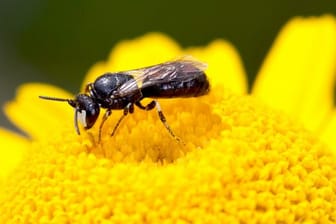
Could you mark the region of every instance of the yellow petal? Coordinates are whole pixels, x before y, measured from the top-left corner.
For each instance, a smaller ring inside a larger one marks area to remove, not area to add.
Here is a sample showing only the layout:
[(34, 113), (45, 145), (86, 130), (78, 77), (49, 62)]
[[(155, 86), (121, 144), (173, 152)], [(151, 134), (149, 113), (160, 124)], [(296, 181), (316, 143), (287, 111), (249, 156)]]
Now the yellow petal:
[(6, 114), (12, 122), (28, 135), (34, 138), (48, 138), (52, 132), (59, 132), (63, 129), (73, 125), (73, 109), (65, 102), (58, 102), (39, 99), (39, 95), (63, 98), (73, 98), (70, 94), (58, 88), (49, 85), (33, 83), (23, 85), (18, 89), (16, 98), (12, 101), (6, 104), (4, 109)]
[(253, 94), (271, 106), (286, 112), (296, 119), (304, 123), (306, 127), (312, 130), (318, 131), (327, 114), (331, 111), (333, 103), (333, 90), (336, 61), (336, 23), (334, 17), (330, 16), (322, 16), (324, 17), (302, 18), (295, 18), (288, 23), (280, 33), (260, 70), (253, 88)]
[(246, 73), (239, 55), (235, 48), (229, 43), (222, 40), (215, 40), (205, 47), (193, 47), (186, 50), (186, 53), (194, 56), (202, 61), (208, 63), (208, 68), (206, 72), (209, 76), (210, 82), (213, 86), (214, 85), (218, 84), (228, 89), (237, 94), (242, 94), (247, 92), (247, 79)]
[(0, 128), (0, 140), (1, 138), (0, 145), (0, 183), (12, 172), (21, 160), (24, 153), (29, 142), (23, 137), (6, 130), (2, 128)]
[(336, 111), (334, 110), (330, 115), (327, 120), (323, 123), (324, 127), (322, 130), (321, 139), (322, 137), (323, 141), (327, 143), (334, 151), (336, 154)]

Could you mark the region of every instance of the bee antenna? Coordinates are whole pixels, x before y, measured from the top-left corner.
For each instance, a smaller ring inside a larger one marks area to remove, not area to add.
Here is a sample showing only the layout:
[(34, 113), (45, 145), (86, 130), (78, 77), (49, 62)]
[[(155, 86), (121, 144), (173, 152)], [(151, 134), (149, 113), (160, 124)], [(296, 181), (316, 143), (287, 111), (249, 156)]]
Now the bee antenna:
[(46, 96), (39, 96), (40, 99), (48, 100), (59, 101), (67, 101), (67, 102), (71, 101), (71, 99), (67, 99), (54, 97)]
[(39, 96), (40, 99), (48, 100), (57, 101), (64, 102), (68, 102), (71, 106), (75, 107), (76, 105), (76, 101), (72, 99), (59, 98), (55, 97), (45, 96)]

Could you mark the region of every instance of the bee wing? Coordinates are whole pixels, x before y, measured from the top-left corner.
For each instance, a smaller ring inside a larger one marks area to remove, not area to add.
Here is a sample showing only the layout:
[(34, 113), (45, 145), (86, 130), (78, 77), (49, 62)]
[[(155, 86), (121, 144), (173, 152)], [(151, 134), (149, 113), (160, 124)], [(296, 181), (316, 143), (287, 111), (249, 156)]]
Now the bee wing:
[(185, 56), (185, 57), (172, 61), (152, 66), (134, 70), (127, 71), (126, 73), (132, 75), (135, 79), (130, 80), (123, 84), (117, 89), (115, 93), (119, 96), (124, 96), (136, 91), (140, 88), (146, 88), (144, 87), (166, 82), (177, 81), (187, 81), (194, 78), (195, 75), (197, 75), (197, 72), (203, 71), (207, 68), (206, 64), (195, 59), (190, 56)]

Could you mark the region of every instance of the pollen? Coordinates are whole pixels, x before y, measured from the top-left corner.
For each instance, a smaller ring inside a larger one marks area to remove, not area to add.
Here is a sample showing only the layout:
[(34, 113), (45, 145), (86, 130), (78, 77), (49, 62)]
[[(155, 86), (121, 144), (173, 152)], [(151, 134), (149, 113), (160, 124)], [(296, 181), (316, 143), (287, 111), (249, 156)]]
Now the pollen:
[(155, 110), (149, 111), (136, 110), (133, 114), (126, 117), (115, 136), (111, 137), (111, 131), (121, 113), (113, 113), (104, 126), (101, 141), (97, 141), (98, 126), (77, 136), (71, 128), (58, 132), (50, 133), (49, 139), (41, 139), (32, 143), (22, 162), (3, 185), (0, 194), (0, 223), (194, 223), (287, 223), (302, 222), (321, 223), (336, 222), (336, 169), (335, 156), (330, 153), (329, 149), (300, 125), (280, 113), (270, 109), (248, 96), (238, 96), (219, 89), (213, 89), (209, 95), (193, 99), (160, 100), (161, 106), (174, 133), (183, 140), (183, 145), (172, 138), (161, 123)]

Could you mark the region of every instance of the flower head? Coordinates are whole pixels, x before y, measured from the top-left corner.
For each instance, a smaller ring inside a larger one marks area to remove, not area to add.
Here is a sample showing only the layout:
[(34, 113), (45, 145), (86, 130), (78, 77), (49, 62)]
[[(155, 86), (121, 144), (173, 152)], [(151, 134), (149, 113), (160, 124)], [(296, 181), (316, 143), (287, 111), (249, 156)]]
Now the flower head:
[[(258, 222), (262, 223), (279, 222), (289, 223), (306, 221), (321, 222), (336, 222), (336, 171), (335, 154), (300, 123), (288, 117), (285, 113), (268, 108), (251, 96), (246, 96), (245, 74), (238, 55), (230, 44), (221, 40), (217, 40), (202, 48), (181, 49), (174, 41), (162, 34), (152, 33), (134, 40), (121, 42), (113, 49), (108, 61), (97, 63), (89, 72), (84, 83), (91, 82), (106, 71), (128, 70), (165, 61), (186, 54), (190, 54), (208, 63), (207, 73), (212, 86), (210, 94), (199, 98), (160, 100), (161, 106), (172, 129), (187, 144), (183, 145), (171, 138), (161, 123), (155, 111), (136, 111), (124, 121), (115, 136), (110, 137), (111, 131), (123, 111), (114, 111), (103, 128), (101, 142), (97, 141), (99, 124), (77, 136), (73, 128), (73, 112), (70, 106), (61, 103), (38, 100), (37, 95), (48, 95), (71, 99), (70, 94), (57, 88), (42, 84), (27, 84), (19, 88), (16, 100), (6, 105), (6, 112), (14, 122), (31, 136), (31, 141), (18, 137), (4, 130), (0, 134), (5, 140), (2, 148), (12, 146), (18, 151), (21, 159), (6, 166), (7, 172), (3, 175), (0, 194), (0, 222), (57, 223), (105, 222), (121, 223), (130, 222), (139, 223), (180, 222), (219, 223)], [(19, 112), (25, 109), (25, 117)]]

